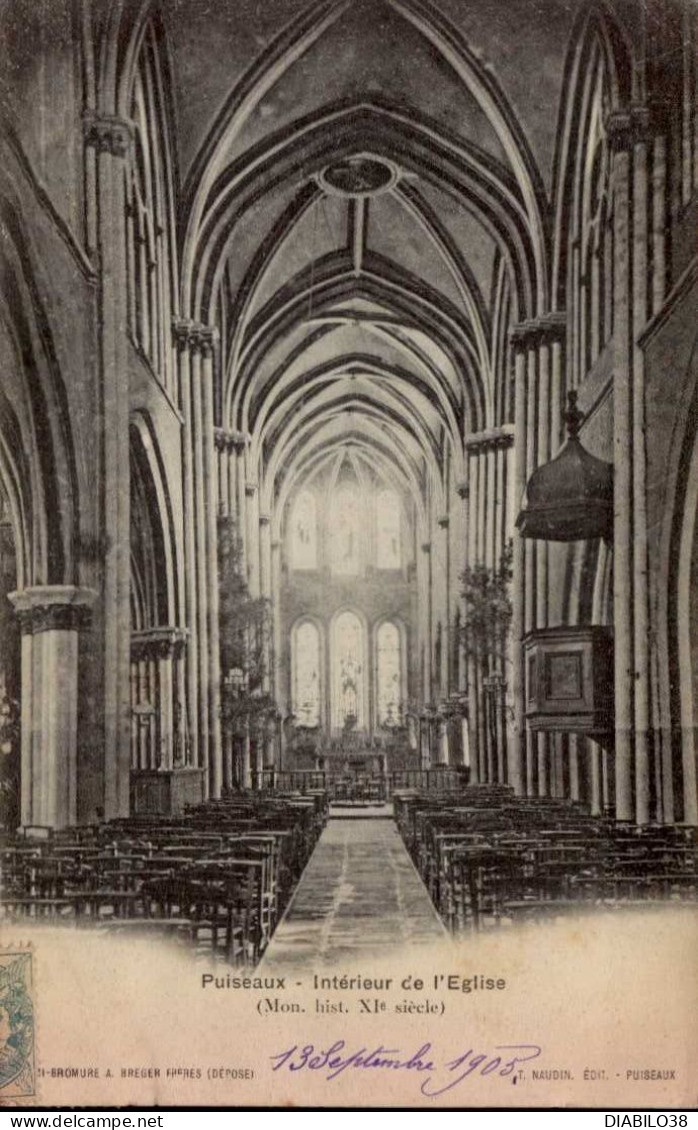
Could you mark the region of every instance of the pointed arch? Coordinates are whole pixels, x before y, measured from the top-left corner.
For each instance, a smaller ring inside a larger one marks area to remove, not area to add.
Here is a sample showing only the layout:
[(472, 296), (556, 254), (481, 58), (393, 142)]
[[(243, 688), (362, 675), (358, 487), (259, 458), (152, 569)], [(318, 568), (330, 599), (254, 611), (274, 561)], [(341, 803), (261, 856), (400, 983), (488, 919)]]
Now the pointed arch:
[(606, 83), (608, 112), (629, 108), (632, 91), (632, 50), (620, 27), (605, 4), (596, 1), (578, 15), (573, 25), (565, 68), (563, 90), (567, 93), (560, 107), (553, 175), (553, 222), (551, 297), (551, 310), (564, 310), (568, 304), (568, 249), (579, 221), (581, 162), (584, 158), (587, 139), (599, 78)]

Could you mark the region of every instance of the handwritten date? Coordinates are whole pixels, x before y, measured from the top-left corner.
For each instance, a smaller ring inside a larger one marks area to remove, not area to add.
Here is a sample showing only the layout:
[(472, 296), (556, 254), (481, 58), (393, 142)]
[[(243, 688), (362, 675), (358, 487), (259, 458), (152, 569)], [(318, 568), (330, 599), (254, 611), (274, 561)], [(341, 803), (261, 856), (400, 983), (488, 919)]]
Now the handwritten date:
[(415, 1053), (409, 1054), (399, 1049), (377, 1045), (348, 1050), (344, 1040), (339, 1039), (325, 1049), (308, 1044), (301, 1047), (297, 1044), (270, 1057), (275, 1072), (284, 1069), (293, 1073), (306, 1070), (323, 1072), (329, 1082), (350, 1069), (406, 1072), (420, 1081), (420, 1091), (425, 1097), (435, 1098), (457, 1087), (470, 1077), (491, 1075), (506, 1078), (515, 1083), (522, 1064), (539, 1057), (542, 1053), (541, 1047), (534, 1044), (497, 1045), (493, 1052), (479, 1052), (472, 1048), (444, 1062), (427, 1041)]

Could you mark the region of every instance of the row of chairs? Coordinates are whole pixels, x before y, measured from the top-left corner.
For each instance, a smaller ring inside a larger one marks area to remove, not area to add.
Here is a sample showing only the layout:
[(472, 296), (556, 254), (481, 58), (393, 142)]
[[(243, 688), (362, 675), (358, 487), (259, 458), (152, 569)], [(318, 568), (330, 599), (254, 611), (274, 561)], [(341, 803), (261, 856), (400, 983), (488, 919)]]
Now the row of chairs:
[(255, 965), (263, 954), (328, 817), (326, 794), (320, 791), (276, 796), (246, 793), (192, 808), (179, 817), (142, 816), (59, 830), (27, 827), (0, 847), (0, 915), (5, 918), (38, 918), (116, 933), (154, 933), (169, 936), (235, 965)]
[(698, 849), (695, 829), (687, 826), (628, 826), (590, 815), (577, 803), (560, 798), (516, 797), (507, 786), (467, 786), (457, 798), (445, 794), (406, 792), (394, 796), (396, 817), (403, 839), (445, 924), (454, 934), (519, 920), (539, 921), (568, 912), (601, 909), (611, 910), (665, 903), (694, 904), (698, 897)]

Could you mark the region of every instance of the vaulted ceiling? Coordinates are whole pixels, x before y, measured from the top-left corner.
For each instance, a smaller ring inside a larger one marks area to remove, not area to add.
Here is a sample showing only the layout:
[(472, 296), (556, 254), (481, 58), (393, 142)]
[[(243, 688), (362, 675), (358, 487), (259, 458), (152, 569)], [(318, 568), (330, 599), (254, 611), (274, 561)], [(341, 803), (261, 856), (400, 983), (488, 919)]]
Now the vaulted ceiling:
[(504, 5), (481, 0), (357, 0), (169, 0), (163, 7), (172, 56), (179, 165), (184, 205), (181, 215), (183, 307), (203, 321), (219, 321), (224, 339), (223, 423), (251, 435), (251, 455), (270, 505), (283, 499), (319, 457), (351, 443), (396, 476), (421, 504), (445, 491), (445, 467), (454, 482), (463, 472), (463, 442), (468, 434), (508, 421), (495, 355), (505, 297), (513, 320), (534, 316), (547, 306), (549, 200), (567, 40), (580, 0), (508, 0)]

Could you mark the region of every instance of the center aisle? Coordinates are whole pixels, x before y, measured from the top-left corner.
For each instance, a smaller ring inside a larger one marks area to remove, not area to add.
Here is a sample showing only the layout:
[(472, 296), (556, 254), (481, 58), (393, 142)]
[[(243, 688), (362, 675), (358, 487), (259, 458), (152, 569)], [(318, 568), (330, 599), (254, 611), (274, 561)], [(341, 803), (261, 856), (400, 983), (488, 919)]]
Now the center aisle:
[(332, 812), (284, 916), (264, 956), (262, 967), (310, 967), (333, 966), (371, 956), (386, 956), (406, 947), (443, 944), (448, 936), (410, 859), (391, 815), (391, 805), (366, 816)]

